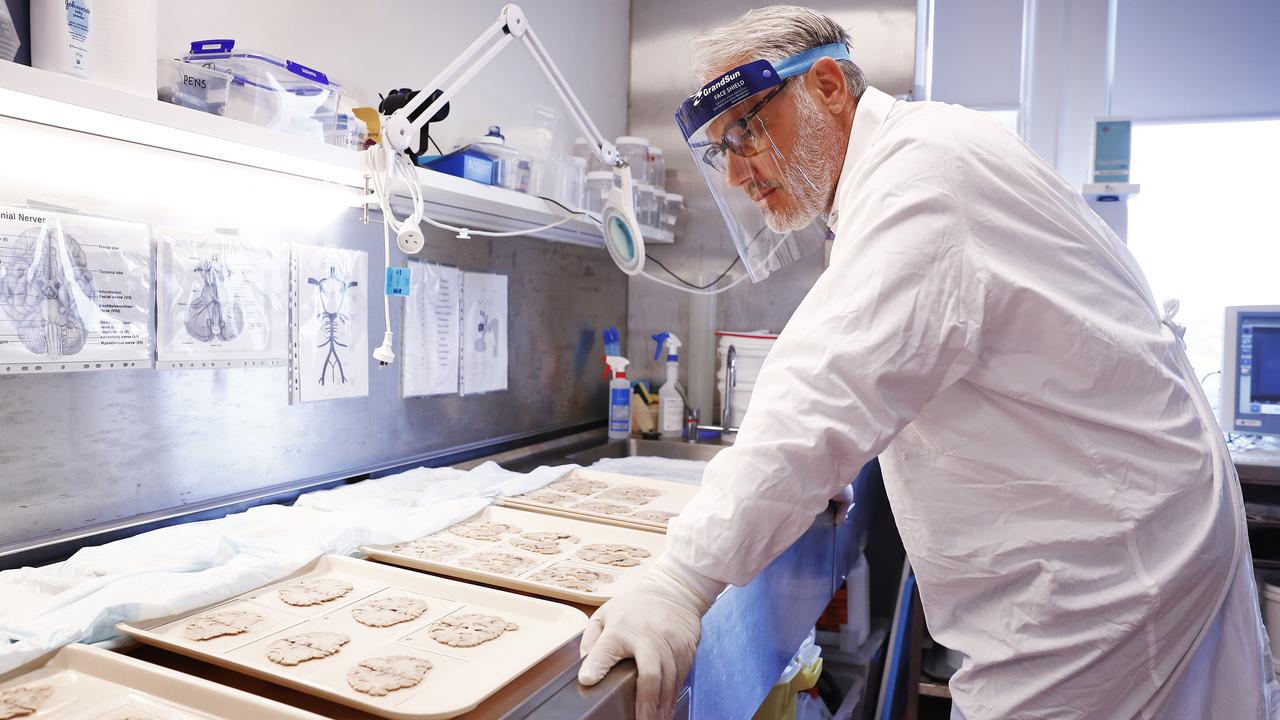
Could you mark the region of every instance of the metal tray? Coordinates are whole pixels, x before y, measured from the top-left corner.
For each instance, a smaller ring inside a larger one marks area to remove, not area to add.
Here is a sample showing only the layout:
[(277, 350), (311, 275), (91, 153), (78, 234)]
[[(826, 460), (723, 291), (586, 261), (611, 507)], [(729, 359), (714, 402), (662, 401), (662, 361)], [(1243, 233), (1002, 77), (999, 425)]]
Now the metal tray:
[[(542, 489), (516, 496), (501, 498), (498, 503), (505, 506), (571, 518), (579, 518), (612, 525), (662, 533), (666, 532), (667, 522), (638, 517), (637, 513), (657, 511), (676, 515), (680, 513), (698, 490), (697, 486), (672, 481), (592, 470), (583, 468), (573, 471), (564, 478)], [(659, 493), (657, 497), (641, 504), (631, 504), (611, 498), (613, 492), (625, 487), (639, 487)], [(592, 481), (606, 485), (593, 493), (587, 494), (565, 492), (558, 489), (569, 483)], [(618, 512), (602, 512), (581, 507), (582, 502), (604, 502), (619, 508)], [(548, 492), (560, 497), (573, 499), (572, 504), (557, 504), (539, 501)]]
[(170, 720), (206, 720), (213, 718), (232, 720), (320, 720), (320, 716), (231, 688), (112, 652), (85, 645), (70, 645), (0, 677), (0, 692), (20, 687), (49, 686), (53, 692), (35, 714), (22, 717), (58, 719), (89, 718), (96, 720), (118, 720), (131, 717), (152, 717)]
[[(465, 713), (582, 632), (588, 618), (581, 611), (564, 605), (346, 557), (329, 555), (320, 557), (291, 576), (228, 601), (188, 613), (136, 624), (120, 624), (118, 629), (140, 640), (389, 718), (409, 720), (437, 720)], [(375, 696), (355, 691), (347, 684), (347, 673), (363, 659), (405, 655), (429, 660), (433, 666), (419, 685)], [(476, 647), (449, 647), (431, 638), (426, 627), (440, 618), (465, 611), (500, 616), (520, 626)], [(266, 648), (281, 637), (316, 631), (339, 632), (351, 638), (336, 654), (289, 667), (267, 660)], [(382, 628), (368, 627), (353, 620), (351, 608), (367, 600), (392, 595), (416, 596), (426, 601), (429, 609), (415, 620)], [(200, 641), (188, 639), (182, 631), (188, 621), (209, 611), (247, 609), (264, 618), (245, 633)], [(296, 607), (282, 602), (277, 590), (300, 579), (335, 578), (351, 584), (353, 589), (341, 598), (308, 607)]]
[[(499, 523), (518, 528), (520, 532), (505, 533), (490, 542), (457, 536), (451, 528), (421, 539), (443, 541), (456, 549), (429, 556), (412, 552), (415, 541), (391, 546), (365, 546), (360, 549), (376, 560), (444, 575), (477, 581), (543, 596), (589, 605), (600, 605), (638, 579), (665, 549), (665, 535), (658, 533), (514, 508), (491, 506), (459, 524), (478, 522)], [(577, 553), (585, 546), (594, 543), (619, 544), (642, 548), (650, 554), (631, 567), (619, 567), (595, 563), (580, 558)], [(593, 570), (608, 575), (591, 590), (566, 588), (534, 579), (542, 571), (557, 566)], [(550, 555), (523, 551), (510, 543), (521, 534), (530, 532), (562, 532), (578, 537), (578, 542), (561, 542), (562, 551)], [(502, 553), (521, 561), (521, 566), (506, 574), (469, 567), (465, 563), (477, 553)]]

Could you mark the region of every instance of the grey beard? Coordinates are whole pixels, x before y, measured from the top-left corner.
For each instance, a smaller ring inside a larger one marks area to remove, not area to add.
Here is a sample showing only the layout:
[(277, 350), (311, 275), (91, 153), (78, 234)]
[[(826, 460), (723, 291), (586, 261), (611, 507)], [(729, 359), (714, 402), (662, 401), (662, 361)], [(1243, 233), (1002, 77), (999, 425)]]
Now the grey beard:
[(792, 155), (783, 168), (784, 188), (791, 196), (793, 202), (790, 210), (784, 213), (765, 212), (766, 222), (773, 232), (782, 233), (804, 229), (824, 212), (831, 193), (830, 183), (837, 159), (831, 152), (832, 140), (838, 128), (834, 119), (823, 113), (809, 95), (801, 88), (789, 91), (793, 94), (798, 136)]

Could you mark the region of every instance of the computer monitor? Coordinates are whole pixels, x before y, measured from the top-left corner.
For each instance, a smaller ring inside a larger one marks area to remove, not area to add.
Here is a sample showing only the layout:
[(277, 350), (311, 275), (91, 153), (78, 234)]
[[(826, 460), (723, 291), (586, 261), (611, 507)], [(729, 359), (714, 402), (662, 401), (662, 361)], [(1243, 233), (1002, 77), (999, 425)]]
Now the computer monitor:
[(1226, 431), (1241, 433), (1280, 435), (1280, 305), (1227, 307), (1226, 314), (1221, 411)]

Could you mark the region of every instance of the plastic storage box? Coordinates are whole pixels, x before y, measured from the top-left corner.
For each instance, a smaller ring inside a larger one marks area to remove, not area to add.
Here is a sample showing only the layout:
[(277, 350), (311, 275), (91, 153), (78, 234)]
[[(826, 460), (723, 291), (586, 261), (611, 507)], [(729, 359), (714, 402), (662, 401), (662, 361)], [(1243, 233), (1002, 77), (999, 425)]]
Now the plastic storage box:
[(189, 54), (178, 60), (161, 61), (159, 67), (159, 97), (163, 100), (321, 141), (326, 141), (326, 131), (335, 128), (342, 88), (322, 72), (296, 62), (261, 53), (236, 50), (233, 39), (214, 39), (192, 42)]

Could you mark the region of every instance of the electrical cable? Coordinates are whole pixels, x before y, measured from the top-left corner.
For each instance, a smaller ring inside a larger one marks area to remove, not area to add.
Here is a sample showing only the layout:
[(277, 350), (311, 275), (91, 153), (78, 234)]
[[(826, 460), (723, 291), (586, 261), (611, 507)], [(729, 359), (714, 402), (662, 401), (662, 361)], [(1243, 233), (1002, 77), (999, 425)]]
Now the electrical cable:
[[(390, 230), (387, 223), (383, 223), (384, 249), (385, 266), (386, 270), (390, 270)], [(383, 291), (384, 317), (384, 333), (391, 333), (391, 325), (389, 303), (390, 305), (389, 295)]]
[(660, 284), (689, 294), (696, 295), (710, 296), (719, 294), (727, 291), (738, 285), (744, 280), (749, 278), (748, 274), (744, 273), (729, 284), (712, 290), (700, 290), (673, 283), (644, 271), (643, 270), (640, 274), (649, 279)]
[[(709, 283), (702, 285), (698, 285), (682, 278), (651, 254), (646, 255), (647, 260), (651, 260), (682, 285), (677, 285), (642, 271), (640, 274), (660, 284), (688, 293), (698, 295), (714, 295), (728, 290), (740, 283), (747, 275), (745, 274), (729, 285), (715, 290), (709, 290), (730, 273), (741, 261), (740, 257), (734, 259), (726, 269), (719, 274)], [(602, 220), (583, 210), (575, 210), (551, 198), (543, 196), (537, 196), (541, 199), (552, 203), (572, 214), (586, 217), (599, 227), (603, 228)]]
[(542, 226), (513, 231), (498, 232), (474, 230), (450, 225), (433, 219), (423, 214), (422, 219), (430, 225), (456, 233), (459, 238), (467, 238), (472, 236), (493, 237), (516, 237), (551, 229), (558, 227), (572, 220), (574, 216), (567, 216), (555, 222)]
[(699, 290), (705, 290), (713, 287), (740, 263), (741, 258), (737, 257), (731, 262), (729, 266), (711, 281), (703, 285), (698, 285), (680, 277), (657, 258), (648, 253), (647, 259), (651, 260), (675, 279), (682, 284), (688, 287)]

